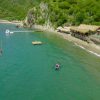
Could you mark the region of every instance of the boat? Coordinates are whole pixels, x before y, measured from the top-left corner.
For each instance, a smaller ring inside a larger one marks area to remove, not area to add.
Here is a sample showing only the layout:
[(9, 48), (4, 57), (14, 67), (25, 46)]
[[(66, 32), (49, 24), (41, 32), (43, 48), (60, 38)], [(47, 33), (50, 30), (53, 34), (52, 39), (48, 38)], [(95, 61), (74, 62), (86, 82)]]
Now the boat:
[(6, 36), (7, 36), (14, 33), (15, 32), (8, 30), (10, 29), (6, 29), (5, 34), (6, 32)]
[(8, 35), (10, 34), (10, 30), (8, 29), (7, 28), (5, 32), (7, 36)]
[(35, 45), (41, 45), (43, 43), (40, 41), (33, 41), (32, 44)]
[(5, 33), (10, 33), (10, 30), (8, 29), (6, 29)]

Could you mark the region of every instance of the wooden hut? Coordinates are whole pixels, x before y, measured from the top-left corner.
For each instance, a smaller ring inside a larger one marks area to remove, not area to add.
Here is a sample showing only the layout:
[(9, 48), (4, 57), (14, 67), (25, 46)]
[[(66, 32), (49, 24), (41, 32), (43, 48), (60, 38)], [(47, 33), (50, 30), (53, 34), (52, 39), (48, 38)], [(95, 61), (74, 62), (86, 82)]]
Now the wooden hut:
[(58, 27), (57, 30), (59, 32), (70, 34), (70, 27)]
[(81, 24), (80, 26), (76, 27), (71, 27), (70, 31), (71, 29), (71, 35), (81, 39), (87, 41), (89, 40), (88, 36), (92, 34), (95, 34), (99, 28), (100, 26), (90, 25)]
[(78, 27), (81, 29), (85, 29), (90, 30), (91, 34), (90, 35), (94, 33), (94, 34), (98, 31), (100, 31), (100, 26), (92, 25), (88, 25), (82, 24)]

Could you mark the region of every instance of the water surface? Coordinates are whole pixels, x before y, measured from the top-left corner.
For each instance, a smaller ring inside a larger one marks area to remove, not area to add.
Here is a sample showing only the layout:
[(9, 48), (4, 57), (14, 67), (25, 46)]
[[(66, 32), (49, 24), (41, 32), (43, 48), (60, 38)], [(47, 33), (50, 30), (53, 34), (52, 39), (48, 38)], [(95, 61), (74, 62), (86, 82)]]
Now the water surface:
[[(92, 54), (85, 51), (71, 43), (54, 34), (50, 33), (35, 32), (31, 33), (25, 32), (11, 34), (10, 36), (6, 36), (5, 34), (5, 30), (7, 29), (19, 31), (26, 31), (29, 29), (17, 29), (14, 25), (0, 24), (0, 39), (2, 42), (0, 45), (2, 44), (3, 51), (3, 55), (1, 56), (0, 57), (0, 100), (99, 100), (100, 98), (100, 58)], [(38, 46), (33, 46), (31, 42), (36, 40), (38, 40), (43, 42), (45, 44)], [(59, 71), (55, 71), (54, 67), (56, 63), (57, 63), (61, 64), (61, 68)]]

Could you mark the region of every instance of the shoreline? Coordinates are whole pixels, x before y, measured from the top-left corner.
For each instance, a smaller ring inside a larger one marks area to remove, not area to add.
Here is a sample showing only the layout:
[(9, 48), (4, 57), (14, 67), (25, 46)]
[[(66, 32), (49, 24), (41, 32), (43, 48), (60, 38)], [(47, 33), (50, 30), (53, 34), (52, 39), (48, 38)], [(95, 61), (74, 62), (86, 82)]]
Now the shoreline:
[(61, 33), (57, 33), (65, 39), (71, 42), (72, 42), (77, 46), (84, 50), (97, 56), (100, 57), (100, 46), (97, 45), (93, 43), (88, 43), (79, 39), (74, 37), (69, 34)]
[(79, 39), (72, 36), (71, 35), (71, 34), (64, 33), (58, 32), (55, 30), (51, 28), (49, 28), (45, 26), (39, 25), (35, 25), (35, 28), (33, 25), (32, 29), (34, 29), (41, 30), (41, 31), (53, 33), (58, 35), (62, 37), (63, 39), (68, 40), (68, 41), (73, 43), (77, 46), (86, 51), (99, 57), (100, 57), (100, 46), (93, 43), (88, 43), (84, 41)]
[(14, 20), (13, 21), (3, 20), (0, 19), (0, 24), (12, 24), (16, 25), (23, 26), (22, 21)]
[[(48, 32), (56, 34), (60, 36), (64, 39), (69, 41), (70, 42), (74, 43), (74, 44), (82, 49), (83, 49), (88, 52), (94, 54), (99, 57), (100, 57), (100, 46), (97, 45), (93, 43), (88, 43), (79, 39), (72, 36), (71, 35), (71, 34), (64, 33), (58, 32), (52, 28), (51, 28), (48, 26), (37, 25), (33, 25), (32, 28), (33, 29), (39, 30), (44, 32)], [(22, 21), (16, 21), (18, 20), (14, 21), (2, 20), (0, 20), (0, 23), (6, 24), (10, 24), (19, 25), (22, 27), (23, 27)]]

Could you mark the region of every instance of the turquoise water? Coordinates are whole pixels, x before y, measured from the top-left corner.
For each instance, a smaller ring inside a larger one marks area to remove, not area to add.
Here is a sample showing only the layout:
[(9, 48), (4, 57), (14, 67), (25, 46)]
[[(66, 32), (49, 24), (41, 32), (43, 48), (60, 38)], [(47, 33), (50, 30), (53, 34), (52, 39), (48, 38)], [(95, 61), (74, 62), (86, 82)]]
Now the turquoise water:
[[(34, 32), (32, 33), (16, 33), (12, 34), (9, 36), (5, 36), (5, 29), (18, 30), (24, 31), (28, 29), (16, 29), (14, 25), (0, 24), (0, 40), (2, 40), (3, 55), (1, 56), (0, 57), (0, 100), (100, 100), (100, 58), (83, 50), (82, 49), (67, 41), (58, 36), (51, 33)], [(38, 46), (33, 46), (31, 42), (37, 40), (44, 42), (43, 43), (45, 44)], [(62, 68), (58, 71), (54, 71), (54, 67), (56, 63), (60, 63)]]

